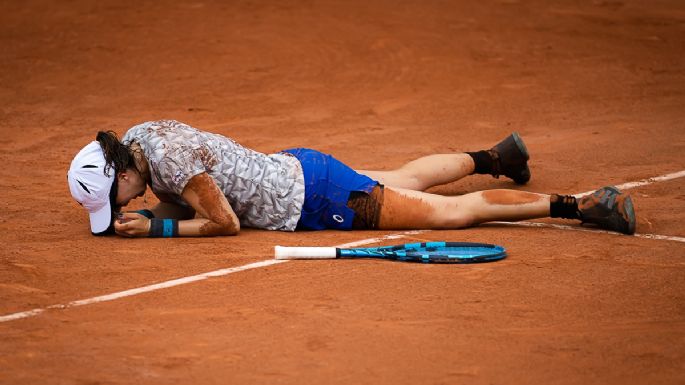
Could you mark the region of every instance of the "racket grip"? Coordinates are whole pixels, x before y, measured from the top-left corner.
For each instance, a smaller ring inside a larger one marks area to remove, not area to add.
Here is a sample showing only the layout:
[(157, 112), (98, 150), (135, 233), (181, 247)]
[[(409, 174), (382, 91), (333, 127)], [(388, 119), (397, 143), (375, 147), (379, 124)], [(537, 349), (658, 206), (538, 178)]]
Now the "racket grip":
[(275, 259), (332, 259), (337, 257), (336, 247), (291, 247), (275, 246)]

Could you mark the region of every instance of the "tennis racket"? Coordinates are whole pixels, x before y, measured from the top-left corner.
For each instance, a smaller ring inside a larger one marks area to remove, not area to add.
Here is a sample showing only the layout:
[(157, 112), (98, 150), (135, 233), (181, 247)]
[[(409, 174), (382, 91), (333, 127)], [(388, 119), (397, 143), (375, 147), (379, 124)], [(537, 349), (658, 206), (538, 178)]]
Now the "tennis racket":
[(410, 262), (431, 263), (475, 263), (496, 261), (506, 257), (506, 250), (501, 246), (491, 244), (460, 242), (428, 242), (424, 243), (412, 243), (400, 245), (369, 248), (304, 247), (289, 247), (275, 246), (275, 259), (322, 259), (345, 258), (376, 258)]

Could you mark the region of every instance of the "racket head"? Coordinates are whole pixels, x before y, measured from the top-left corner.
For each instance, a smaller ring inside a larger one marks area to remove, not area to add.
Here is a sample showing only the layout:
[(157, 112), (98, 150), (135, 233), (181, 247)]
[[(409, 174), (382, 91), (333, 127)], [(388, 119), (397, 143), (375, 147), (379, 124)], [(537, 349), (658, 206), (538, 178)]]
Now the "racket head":
[(505, 248), (498, 245), (483, 243), (461, 242), (425, 242), (423, 243), (413, 243), (391, 246), (386, 246), (374, 248), (340, 249), (339, 254), (340, 258), (351, 257), (383, 258), (409, 262), (453, 264), (457, 263), (461, 264), (491, 262), (503, 259), (507, 256)]

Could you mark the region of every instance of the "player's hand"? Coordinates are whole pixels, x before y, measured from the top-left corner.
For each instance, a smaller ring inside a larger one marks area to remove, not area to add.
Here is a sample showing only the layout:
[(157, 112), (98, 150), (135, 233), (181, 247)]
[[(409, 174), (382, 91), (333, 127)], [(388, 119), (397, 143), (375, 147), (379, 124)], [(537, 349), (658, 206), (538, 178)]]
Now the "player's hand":
[(125, 212), (118, 215), (114, 222), (114, 226), (116, 234), (126, 237), (146, 237), (149, 235), (150, 227), (150, 220), (146, 217), (138, 213), (130, 212)]

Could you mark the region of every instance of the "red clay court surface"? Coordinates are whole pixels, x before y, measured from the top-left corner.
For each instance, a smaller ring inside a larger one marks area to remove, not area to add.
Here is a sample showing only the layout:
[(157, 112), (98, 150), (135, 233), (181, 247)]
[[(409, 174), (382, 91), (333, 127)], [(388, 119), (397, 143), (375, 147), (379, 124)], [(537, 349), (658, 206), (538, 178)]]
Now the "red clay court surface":
[[(102, 129), (124, 133), (128, 127), (147, 120), (171, 118), (224, 135), (265, 153), (302, 145), (331, 153), (357, 169), (388, 169), (425, 154), (485, 149), (515, 130), (520, 132), (532, 154), (530, 191), (572, 193), (685, 171), (685, 6), (682, 1), (331, 1), (138, 2), (136, 1), (7, 1), (0, 3), (0, 161), (0, 316), (42, 308), (42, 314), (0, 322), (0, 384), (249, 384), (683, 384), (685, 374), (685, 177), (630, 188), (638, 215), (638, 233), (669, 236), (663, 240), (545, 227), (490, 225), (465, 230), (424, 232), (368, 245), (440, 240), (499, 243), (510, 251), (507, 260), (483, 265), (434, 266), (380, 261), (291, 261), (95, 304), (60, 309), (48, 307), (272, 258), (273, 245), (336, 245), (401, 233), (380, 231), (287, 233), (245, 230), (237, 237), (168, 240), (91, 237), (85, 213), (69, 196), (65, 175), (73, 155)], [(486, 188), (521, 188), (504, 179), (475, 176), (433, 191), (453, 195)], [(562, 219), (540, 222), (578, 226)]]

